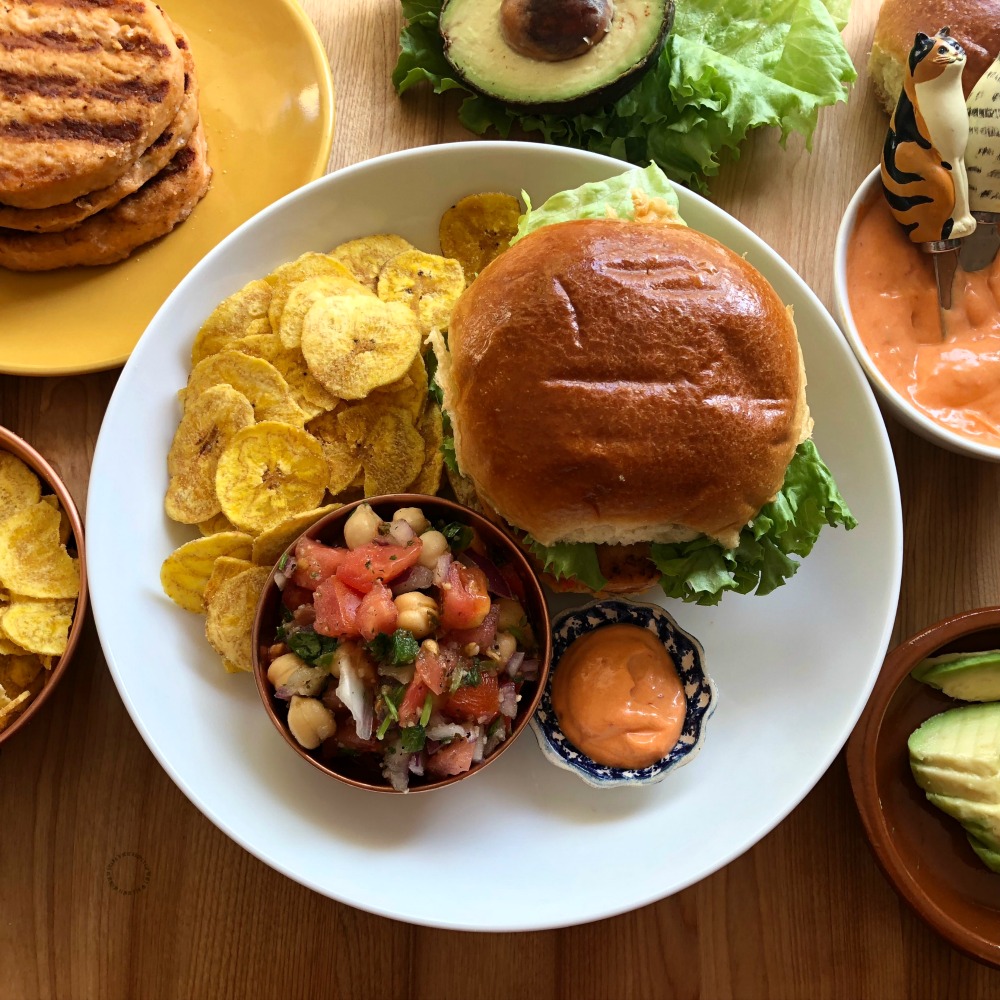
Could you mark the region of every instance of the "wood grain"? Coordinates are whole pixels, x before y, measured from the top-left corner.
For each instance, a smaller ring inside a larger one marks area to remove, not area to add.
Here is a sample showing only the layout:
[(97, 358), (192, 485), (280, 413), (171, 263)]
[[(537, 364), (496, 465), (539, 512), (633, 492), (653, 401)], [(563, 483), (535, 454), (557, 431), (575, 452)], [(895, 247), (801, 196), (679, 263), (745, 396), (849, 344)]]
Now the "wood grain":
[[(519, 935), (460, 934), (411, 927), (345, 907), (292, 883), (230, 842), (185, 799), (147, 749), (121, 704), (90, 624), (70, 674), (36, 720), (0, 754), (0, 996), (7, 998), (375, 997), (480, 998), (788, 998), (990, 997), (1000, 995), (1000, 974), (965, 958), (933, 934), (899, 901), (874, 865), (864, 840), (841, 757), (789, 818), (743, 857), (684, 892), (642, 910), (574, 929)], [(878, 0), (856, 0), (846, 38), (861, 76), (848, 105), (824, 111), (811, 154), (793, 137), (783, 151), (773, 133), (756, 134), (712, 186), (717, 202), (760, 234), (832, 305), (832, 251), (837, 221), (858, 182), (876, 161), (885, 119), (869, 95), (864, 68)], [(895, 634), (898, 639), (949, 613), (1000, 601), (1000, 467), (958, 458), (923, 442), (889, 421), (903, 497), (906, 539), (904, 581)], [(338, 125), (331, 163), (334, 169), (398, 148), (470, 138), (454, 120), (455, 100), (415, 91), (399, 101), (389, 85), (399, 24), (397, 0), (306, 0), (305, 4), (327, 45), (337, 85)], [(54, 461), (82, 506), (96, 435), (116, 374), (54, 379), (0, 378), (0, 422), (31, 440)]]

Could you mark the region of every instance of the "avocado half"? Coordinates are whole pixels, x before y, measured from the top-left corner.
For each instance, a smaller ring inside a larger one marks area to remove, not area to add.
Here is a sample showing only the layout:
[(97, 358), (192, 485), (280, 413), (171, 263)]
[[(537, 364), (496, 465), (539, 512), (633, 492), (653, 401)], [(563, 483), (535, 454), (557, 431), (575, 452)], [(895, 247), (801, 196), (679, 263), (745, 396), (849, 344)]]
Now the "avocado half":
[[(444, 54), (460, 81), (472, 90), (516, 108), (539, 113), (581, 114), (615, 101), (629, 91), (656, 62), (671, 27), (674, 14), (674, 0), (460, 0), (445, 0), (439, 19), (439, 30), (444, 42)], [(511, 46), (501, 24), (501, 7), (515, 6), (534, 14), (533, 8), (541, 8), (550, 24), (553, 17), (570, 32), (583, 21), (582, 10), (606, 2), (612, 15), (605, 34), (597, 41), (584, 39), (590, 46), (582, 55), (552, 60), (528, 56)]]

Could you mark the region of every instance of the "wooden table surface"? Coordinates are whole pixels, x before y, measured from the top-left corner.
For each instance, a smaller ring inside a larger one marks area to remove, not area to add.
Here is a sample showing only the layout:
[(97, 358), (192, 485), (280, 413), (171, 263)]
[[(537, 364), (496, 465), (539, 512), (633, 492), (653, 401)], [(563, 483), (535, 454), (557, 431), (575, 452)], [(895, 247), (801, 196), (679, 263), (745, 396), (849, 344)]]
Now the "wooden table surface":
[[(935, 935), (900, 902), (871, 859), (854, 806), (842, 754), (799, 807), (759, 844), (715, 875), (668, 899), (626, 915), (573, 929), (517, 935), (460, 934), (413, 927), (342, 906), (295, 884), (243, 851), (201, 815), (162, 771), (126, 714), (89, 623), (71, 671), (36, 719), (0, 754), (0, 998), (311, 997), (543, 998), (708, 997), (716, 998), (983, 997), (1000, 995), (1000, 974), (962, 956)], [(850, 195), (877, 158), (886, 123), (869, 90), (865, 67), (878, 0), (856, 0), (845, 39), (861, 75), (848, 104), (823, 111), (812, 154), (794, 137), (783, 152), (774, 133), (757, 133), (711, 187), (716, 201), (775, 247), (831, 307), (833, 242), (837, 223)], [(952, 612), (1000, 602), (1000, 467), (957, 457), (927, 444), (888, 421), (901, 484), (905, 525), (904, 579), (895, 632), (897, 640)], [(390, 150), (469, 137), (455, 122), (453, 102), (413, 91), (401, 102), (390, 87), (399, 23), (397, 0), (306, 0), (305, 5), (327, 45), (337, 86), (338, 119), (331, 168), (341, 167)], [(81, 508), (86, 500), (91, 455), (117, 372), (66, 378), (0, 377), (0, 422), (34, 443), (60, 469)]]

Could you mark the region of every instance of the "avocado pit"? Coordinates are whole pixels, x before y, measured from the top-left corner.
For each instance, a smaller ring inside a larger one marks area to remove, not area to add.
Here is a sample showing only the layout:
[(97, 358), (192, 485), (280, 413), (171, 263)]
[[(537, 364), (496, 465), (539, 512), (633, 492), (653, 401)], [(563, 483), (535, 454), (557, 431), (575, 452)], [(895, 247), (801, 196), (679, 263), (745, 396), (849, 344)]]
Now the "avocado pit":
[(516, 52), (530, 59), (553, 62), (575, 58), (588, 52), (606, 36), (612, 24), (614, 9), (612, 0), (502, 0), (500, 8), (500, 27), (504, 40)]

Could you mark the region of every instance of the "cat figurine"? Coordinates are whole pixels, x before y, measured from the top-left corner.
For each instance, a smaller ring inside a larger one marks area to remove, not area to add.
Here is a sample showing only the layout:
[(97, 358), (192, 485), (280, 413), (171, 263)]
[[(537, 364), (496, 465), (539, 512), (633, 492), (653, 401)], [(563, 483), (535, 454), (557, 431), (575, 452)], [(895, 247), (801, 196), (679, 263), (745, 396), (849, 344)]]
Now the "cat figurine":
[(916, 244), (965, 237), (977, 226), (969, 210), (967, 177), (964, 157), (969, 135), (969, 124), (962, 84), (962, 74), (966, 61), (965, 51), (944, 27), (931, 37), (919, 32), (910, 53), (902, 91), (890, 123), (883, 150), (881, 168), (882, 183), (891, 212)]

